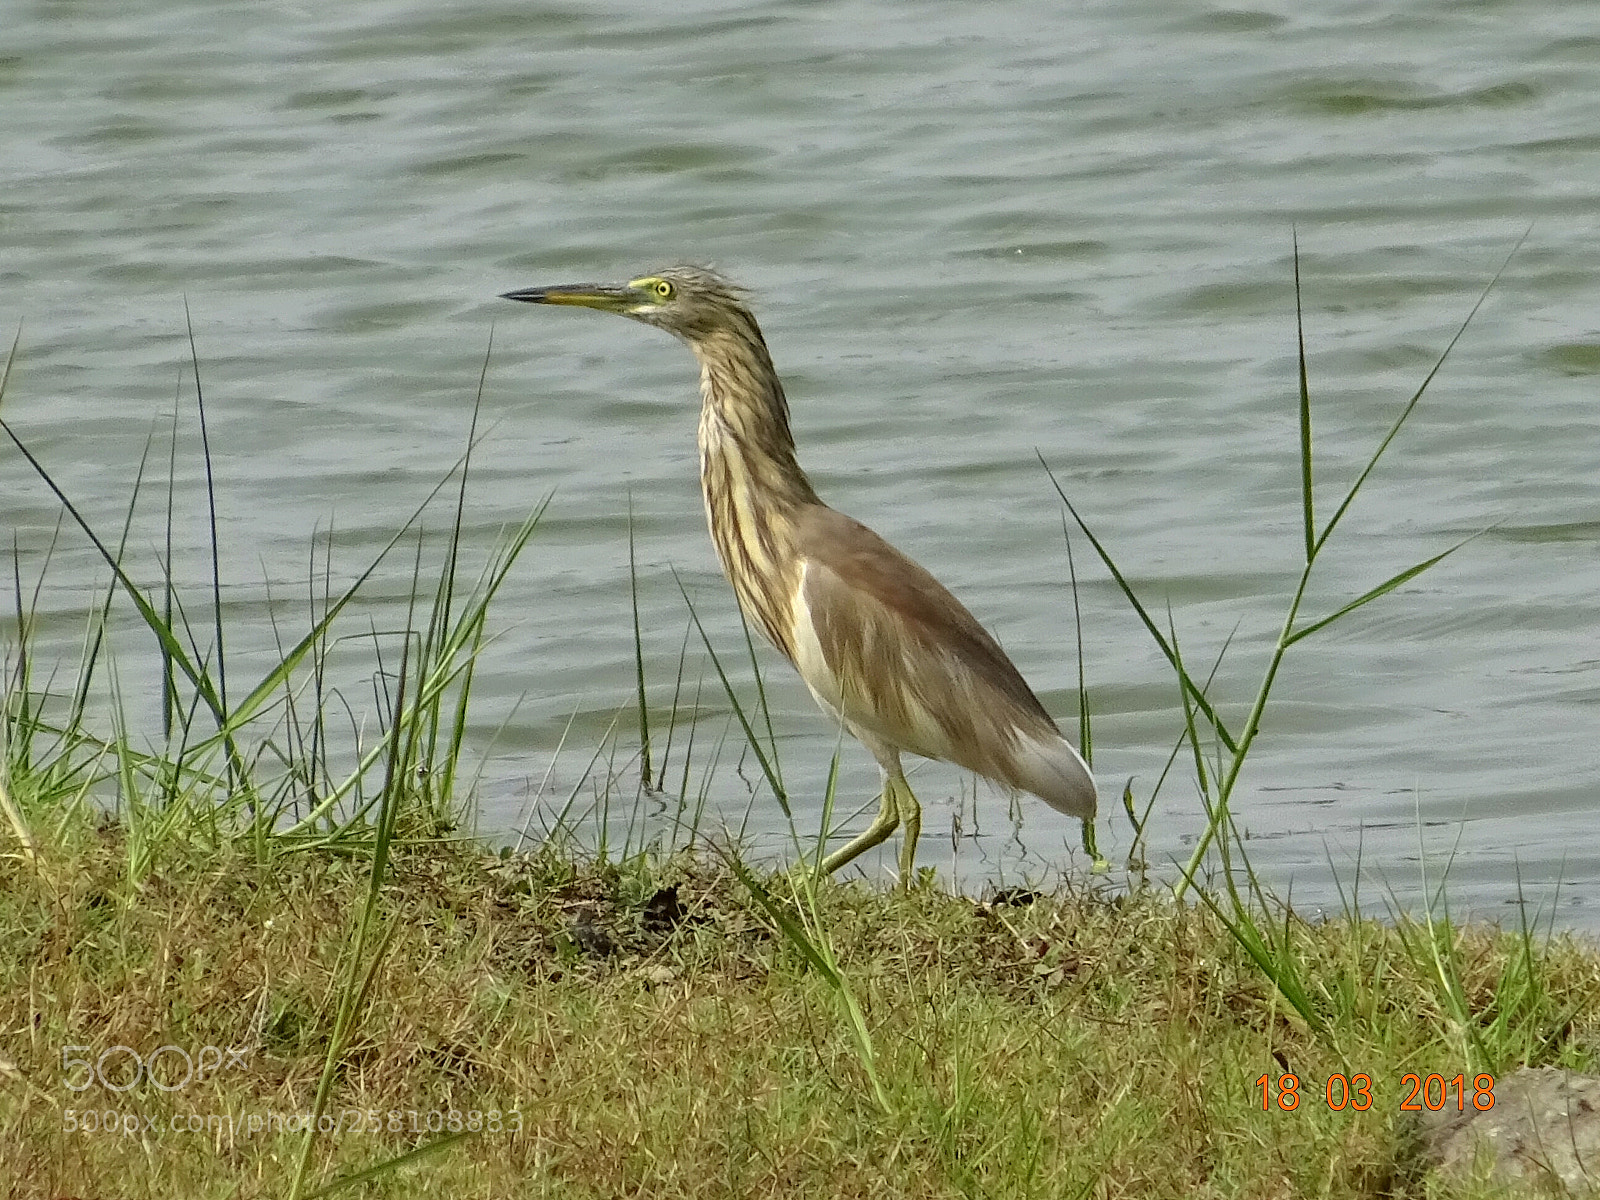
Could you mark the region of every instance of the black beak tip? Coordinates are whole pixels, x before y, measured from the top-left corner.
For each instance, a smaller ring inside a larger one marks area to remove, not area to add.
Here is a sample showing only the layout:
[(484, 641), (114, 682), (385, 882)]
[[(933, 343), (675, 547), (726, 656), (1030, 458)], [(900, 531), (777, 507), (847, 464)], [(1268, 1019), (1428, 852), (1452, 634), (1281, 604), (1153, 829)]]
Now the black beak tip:
[(501, 298), (515, 301), (532, 302), (540, 302), (544, 297), (545, 289), (539, 288), (525, 288), (501, 294)]

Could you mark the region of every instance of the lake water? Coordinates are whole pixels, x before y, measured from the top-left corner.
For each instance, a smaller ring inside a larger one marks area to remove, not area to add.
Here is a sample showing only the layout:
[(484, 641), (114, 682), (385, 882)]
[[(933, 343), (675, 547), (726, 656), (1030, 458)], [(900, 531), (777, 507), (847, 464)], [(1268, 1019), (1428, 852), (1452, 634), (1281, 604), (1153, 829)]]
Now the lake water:
[[(459, 455), (493, 326), (466, 540), (475, 556), (553, 490), (548, 516), (503, 592), (476, 685), (483, 829), (518, 828), (538, 795), (564, 797), (624, 712), (603, 761), (627, 779), (634, 672), (627, 533), (631, 503), (649, 694), (664, 724), (689, 624), (679, 578), (746, 698), (754, 691), (735, 611), (704, 532), (696, 477), (693, 361), (661, 334), (592, 313), (531, 309), (494, 298), (518, 285), (627, 278), (673, 260), (713, 261), (750, 287), (791, 400), (801, 457), (821, 493), (932, 568), (996, 633), (1054, 713), (1074, 725), (1077, 670), (1061, 512), (1040, 454), (1156, 613), (1173, 620), (1191, 662), (1208, 665), (1234, 636), (1212, 691), (1239, 726), (1300, 566), (1292, 235), (1300, 238), (1321, 514), (1325, 516), (1524, 230), (1532, 231), (1333, 542), (1306, 607), (1315, 616), (1478, 530), (1490, 530), (1433, 571), (1291, 652), (1234, 806), (1254, 863), (1305, 912), (1336, 905), (1361, 864), (1364, 904), (1410, 903), (1447, 868), (1453, 911), (1510, 919), (1519, 890), (1566, 925), (1600, 927), (1600, 463), (1600, 9), (1590, 3), (1058, 4), (460, 4), (216, 5), (139, 0), (108, 11), (12, 0), (0, 21), (0, 328), (22, 332), (3, 415), (102, 529), (118, 530), (146, 438), (183, 401), (177, 566), (203, 627), (208, 574), (183, 303), (193, 315), (219, 490), (227, 616), (245, 660), (270, 653), (268, 611), (301, 612), (313, 532), (335, 526), (335, 578), (356, 572)], [(1076, 543), (1106, 854), (1120, 864), (1132, 836), (1115, 798), (1127, 776), (1145, 799), (1183, 724), (1171, 673), (1081, 537)], [(922, 858), (970, 885), (1086, 870), (1076, 824), (1025, 798), (1014, 825), (1004, 795), (932, 763), (912, 775), (927, 810)], [(786, 666), (762, 648), (774, 721), (800, 828), (812, 829), (835, 735)], [(776, 855), (788, 834), (734, 732), (710, 781), (707, 828), (736, 827)], [(39, 603), (45, 639), (70, 667), (101, 567), (71, 530), (56, 548)], [(25, 588), (41, 573), (59, 506), (7, 445), (0, 480)], [(1189, 854), (1203, 818), (1191, 774), (1175, 768), (1151, 816), (1148, 857), (1158, 873)], [(695, 636), (687, 651), (687, 696), (703, 678), (695, 772), (728, 728), (728, 706)], [(115, 644), (132, 721), (152, 722), (148, 641), (125, 610)], [(377, 579), (356, 631), (400, 623), (411, 560), (399, 555)], [(129, 543), (141, 579), (158, 578), (161, 501), (150, 494)], [(844, 746), (841, 796), (870, 804), (876, 775), (864, 750)]]

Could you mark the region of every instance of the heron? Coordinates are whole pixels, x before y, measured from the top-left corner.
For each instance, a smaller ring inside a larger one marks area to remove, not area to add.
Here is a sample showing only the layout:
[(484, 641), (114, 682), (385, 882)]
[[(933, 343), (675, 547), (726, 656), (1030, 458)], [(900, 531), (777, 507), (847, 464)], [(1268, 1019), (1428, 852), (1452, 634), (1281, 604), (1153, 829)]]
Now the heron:
[(1005, 786), (1031, 793), (1058, 811), (1088, 821), (1096, 812), (1097, 792), (1091, 771), (991, 634), (935, 577), (869, 528), (822, 503), (798, 461), (785, 392), (744, 290), (708, 267), (676, 266), (621, 283), (531, 287), (502, 294), (505, 299), (546, 305), (579, 306), (625, 316), (670, 333), (685, 343), (699, 361), (701, 402), (698, 443), (704, 505), (715, 550), (742, 611), (797, 671), (818, 704), (873, 754), (883, 776), (879, 812), (866, 830), (821, 860), (819, 870), (830, 875), (903, 829), (899, 868), (902, 887), (912, 882), (922, 809), (902, 770), (902, 752), (953, 763)]

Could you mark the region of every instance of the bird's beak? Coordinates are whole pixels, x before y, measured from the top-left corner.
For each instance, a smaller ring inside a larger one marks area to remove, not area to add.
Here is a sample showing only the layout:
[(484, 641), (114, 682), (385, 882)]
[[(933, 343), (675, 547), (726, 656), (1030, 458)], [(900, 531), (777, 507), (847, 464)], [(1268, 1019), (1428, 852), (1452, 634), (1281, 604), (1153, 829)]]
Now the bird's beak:
[(577, 284), (522, 289), (502, 294), (502, 298), (531, 303), (588, 307), (611, 312), (620, 312), (636, 303), (638, 298), (628, 287), (591, 284)]

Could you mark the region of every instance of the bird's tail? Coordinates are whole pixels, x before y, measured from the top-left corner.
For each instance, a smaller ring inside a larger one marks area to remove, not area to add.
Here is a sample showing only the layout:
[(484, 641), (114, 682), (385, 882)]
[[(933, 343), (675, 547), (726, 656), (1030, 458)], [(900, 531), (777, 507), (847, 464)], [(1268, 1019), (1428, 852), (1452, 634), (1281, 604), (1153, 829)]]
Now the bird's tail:
[(1019, 735), (1014, 754), (1016, 778), (1008, 781), (1040, 798), (1057, 811), (1086, 820), (1093, 818), (1097, 808), (1097, 791), (1092, 774), (1080, 754), (1065, 738), (1058, 734), (1041, 736)]

